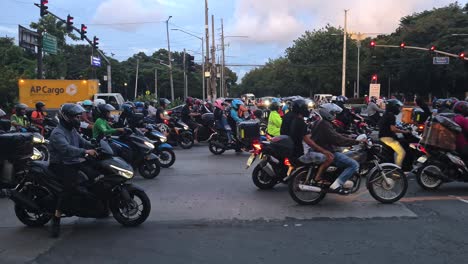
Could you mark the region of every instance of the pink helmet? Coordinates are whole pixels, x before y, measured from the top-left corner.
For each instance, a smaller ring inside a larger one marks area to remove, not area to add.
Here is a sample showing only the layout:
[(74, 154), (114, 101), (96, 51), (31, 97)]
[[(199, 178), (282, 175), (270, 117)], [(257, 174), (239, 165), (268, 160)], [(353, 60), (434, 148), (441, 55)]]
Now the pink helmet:
[(221, 99), (217, 99), (214, 104), (215, 107), (221, 110), (224, 110), (225, 108), (223, 104), (223, 100)]

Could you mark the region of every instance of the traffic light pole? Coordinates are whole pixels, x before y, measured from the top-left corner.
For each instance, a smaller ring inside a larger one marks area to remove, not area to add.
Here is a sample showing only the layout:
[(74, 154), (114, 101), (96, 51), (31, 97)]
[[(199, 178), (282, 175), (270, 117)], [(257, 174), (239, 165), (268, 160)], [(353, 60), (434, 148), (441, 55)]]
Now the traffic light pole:
[(183, 70), (184, 86), (184, 98), (187, 98), (188, 96), (187, 86), (186, 69), (186, 50), (184, 47), (183, 54)]
[(43, 62), (42, 37), (42, 30), (39, 29), (37, 32), (38, 34), (37, 59), (37, 79), (43, 79)]
[[(460, 58), (460, 56), (456, 54), (446, 52), (438, 50), (433, 50), (432, 52), (439, 54), (457, 58)], [(426, 48), (419, 47), (413, 46), (405, 46), (404, 49), (411, 49), (425, 51), (431, 51), (430, 49)], [(375, 47), (393, 48), (397, 48), (401, 49), (401, 46), (393, 45), (375, 45)], [(463, 58), (463, 60), (468, 60), (468, 58)]]

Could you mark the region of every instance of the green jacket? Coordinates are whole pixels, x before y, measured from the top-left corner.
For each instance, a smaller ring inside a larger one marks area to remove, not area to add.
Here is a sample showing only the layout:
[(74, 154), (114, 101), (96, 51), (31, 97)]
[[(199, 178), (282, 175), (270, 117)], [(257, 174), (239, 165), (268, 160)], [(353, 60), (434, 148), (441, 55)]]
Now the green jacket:
[(24, 116), (19, 116), (15, 114), (13, 114), (10, 119), (11, 119), (11, 122), (15, 122), (21, 126), (23, 127), (27, 127), (29, 126), (29, 122), (27, 118)]
[(280, 135), (280, 131), (282, 123), (282, 119), (278, 112), (276, 111), (271, 111), (270, 115), (269, 116), (267, 129), (267, 133), (275, 137)]
[(98, 118), (95, 123), (93, 127), (93, 138), (98, 138), (104, 136), (112, 135), (116, 133), (118, 131), (115, 129), (110, 127), (110, 126), (107, 121), (101, 118)]

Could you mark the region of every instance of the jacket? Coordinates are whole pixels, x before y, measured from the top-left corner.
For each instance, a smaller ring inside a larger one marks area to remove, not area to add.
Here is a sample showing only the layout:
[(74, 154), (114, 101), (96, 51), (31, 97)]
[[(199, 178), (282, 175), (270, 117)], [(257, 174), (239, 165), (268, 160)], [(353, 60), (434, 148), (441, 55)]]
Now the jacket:
[(75, 164), (83, 162), (85, 154), (86, 149), (91, 149), (93, 146), (87, 140), (83, 139), (75, 129), (69, 130), (65, 128), (61, 123), (52, 131), (49, 141), (50, 140), (49, 148), (50, 154), (50, 163), (61, 164)]
[(312, 130), (312, 139), (320, 146), (331, 152), (336, 152), (340, 150), (336, 147), (343, 146), (350, 146), (358, 143), (356, 140), (345, 137), (337, 133), (333, 127), (331, 122), (325, 120), (321, 120)]
[(270, 116), (269, 114), (268, 122), (267, 131), (270, 135), (275, 137), (280, 135), (280, 131), (282, 123), (282, 119), (280, 115), (277, 111), (271, 111)]
[(97, 139), (98, 138), (104, 136), (112, 135), (117, 132), (117, 130), (113, 128), (111, 128), (107, 121), (101, 118), (98, 118), (95, 123), (93, 127), (93, 138)]

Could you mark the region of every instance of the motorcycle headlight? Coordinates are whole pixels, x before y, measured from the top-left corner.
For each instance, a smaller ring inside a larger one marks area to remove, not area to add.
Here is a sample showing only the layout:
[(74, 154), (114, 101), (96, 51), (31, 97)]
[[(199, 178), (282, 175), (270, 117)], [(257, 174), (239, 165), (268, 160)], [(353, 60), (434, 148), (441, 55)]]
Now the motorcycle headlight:
[(163, 143), (167, 142), (167, 137), (163, 136), (161, 136), (160, 139), (161, 142)]
[(45, 139), (41, 137), (33, 137), (33, 143), (45, 143)]
[(312, 108), (316, 105), (312, 102), (309, 102), (308, 105), (309, 108)]
[(42, 153), (40, 151), (35, 148), (33, 148), (33, 155), (31, 157), (32, 160), (41, 160), (42, 156)]
[(264, 106), (269, 106), (271, 104), (270, 101), (266, 100), (264, 104), (266, 105)]
[(148, 147), (152, 149), (156, 148), (155, 147), (154, 144), (150, 143), (152, 142), (145, 141), (144, 144)]
[(116, 173), (120, 174), (119, 175), (128, 179), (131, 179), (133, 176), (133, 172), (116, 166), (112, 165), (109, 166), (118, 172)]
[(185, 125), (183, 126), (184, 130), (189, 130), (189, 126)]

